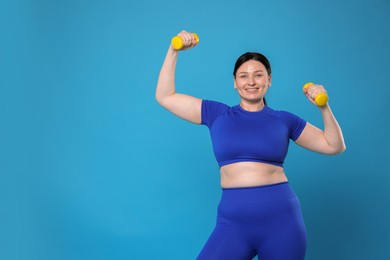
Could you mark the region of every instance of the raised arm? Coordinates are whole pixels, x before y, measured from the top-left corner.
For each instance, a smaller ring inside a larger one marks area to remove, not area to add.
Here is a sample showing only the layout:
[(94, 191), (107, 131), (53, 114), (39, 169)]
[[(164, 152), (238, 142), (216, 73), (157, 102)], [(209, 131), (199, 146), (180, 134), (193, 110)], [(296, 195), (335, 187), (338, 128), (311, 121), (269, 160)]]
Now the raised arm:
[[(324, 131), (308, 123), (307, 124), (300, 136), (296, 141), (297, 144), (303, 147), (316, 152), (332, 155), (342, 153), (346, 148), (341, 128), (340, 127), (330, 108), (329, 103), (324, 106), (320, 106), (319, 108), (321, 112), (324, 124)], [(310, 90), (305, 92), (306, 95), (311, 102), (315, 105), (314, 97), (319, 93), (326, 92), (322, 85), (316, 85), (312, 87), (311, 86)]]
[[(170, 46), (167, 53), (159, 75), (156, 91), (156, 99), (158, 103), (172, 113), (184, 119), (193, 123), (200, 124), (201, 122), (201, 106), (202, 100), (188, 95), (177, 93), (175, 85), (175, 77), (176, 65), (179, 51), (175, 50), (172, 46)], [(190, 49), (196, 45), (196, 39), (192, 34), (185, 31), (178, 34), (184, 41), (185, 48), (182, 50)]]

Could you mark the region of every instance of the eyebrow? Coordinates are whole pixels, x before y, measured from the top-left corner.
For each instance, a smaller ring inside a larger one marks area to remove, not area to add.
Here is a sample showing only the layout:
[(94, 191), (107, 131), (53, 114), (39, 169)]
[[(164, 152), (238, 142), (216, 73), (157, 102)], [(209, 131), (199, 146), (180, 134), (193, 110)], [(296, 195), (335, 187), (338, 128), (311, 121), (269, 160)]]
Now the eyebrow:
[[(257, 70), (252, 73), (260, 72), (263, 72), (263, 70)], [(244, 73), (245, 74), (249, 72), (239, 72), (239, 74), (243, 74)]]

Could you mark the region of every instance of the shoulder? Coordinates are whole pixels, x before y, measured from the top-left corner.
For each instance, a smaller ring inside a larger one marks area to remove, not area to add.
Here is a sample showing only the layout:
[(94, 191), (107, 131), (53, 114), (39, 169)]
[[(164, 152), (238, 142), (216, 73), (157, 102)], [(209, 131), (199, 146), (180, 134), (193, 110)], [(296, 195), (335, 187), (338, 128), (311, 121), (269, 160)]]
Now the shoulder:
[(203, 99), (201, 109), (202, 107), (202, 113), (211, 113), (209, 112), (216, 113), (222, 113), (226, 111), (231, 107), (221, 102), (211, 100)]
[(227, 109), (231, 107), (229, 106), (224, 103), (217, 101), (205, 99), (202, 99), (202, 107), (214, 107), (216, 108)]
[(287, 111), (281, 110), (276, 110), (270, 109), (269, 112), (271, 114), (275, 117), (279, 119), (287, 128), (289, 132), (289, 137), (293, 140), (295, 141), (300, 135), (305, 127), (307, 122), (303, 119), (295, 114), (292, 113)]
[(288, 120), (292, 118), (298, 118), (300, 117), (295, 114), (285, 110), (278, 110), (268, 107), (267, 108), (267, 113), (271, 116), (278, 118), (282, 120)]
[(211, 126), (212, 124), (218, 116), (224, 113), (230, 109), (230, 106), (227, 105), (221, 102), (211, 100), (203, 99), (202, 101), (201, 110), (202, 120), (202, 124), (206, 125)]

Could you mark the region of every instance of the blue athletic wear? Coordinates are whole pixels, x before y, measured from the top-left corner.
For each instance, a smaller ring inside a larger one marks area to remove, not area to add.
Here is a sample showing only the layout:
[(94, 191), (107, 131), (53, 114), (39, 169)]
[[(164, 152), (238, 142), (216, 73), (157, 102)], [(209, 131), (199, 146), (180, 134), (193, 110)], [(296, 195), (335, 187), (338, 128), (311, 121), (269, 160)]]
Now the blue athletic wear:
[(208, 126), (210, 132), (215, 156), (220, 167), (232, 163), (246, 161), (253, 161), (271, 164), (283, 167), (283, 163), (288, 152), (289, 139), (296, 140), (304, 129), (306, 121), (291, 113), (284, 111), (274, 110), (266, 106), (258, 112), (250, 112), (245, 110), (239, 105), (231, 107), (219, 102), (207, 100), (202, 100), (201, 117), (202, 115), (202, 124)]
[[(288, 182), (256, 187), (230, 188), (224, 188), (218, 210), (216, 226), (197, 259), (202, 260), (249, 260), (258, 255), (260, 260), (303, 260), (306, 252), (306, 232), (300, 206), (298, 199), (288, 183)], [(245, 161), (262, 162), (282, 167), (288, 150), (289, 140), (297, 140), (306, 125), (306, 121), (291, 113), (272, 109), (267, 106), (257, 112), (250, 112), (245, 110), (239, 105), (231, 107), (219, 102), (207, 100), (202, 100), (201, 114), (202, 118), (202, 124), (209, 127), (215, 156), (220, 167), (228, 164)]]
[(231, 188), (223, 189), (221, 199), (218, 210), (216, 227), (198, 256), (196, 260), (249, 260), (258, 255), (259, 260), (304, 260), (306, 249), (306, 231), (301, 212), (300, 204), (298, 199), (288, 183), (288, 181), (283, 183), (256, 187), (240, 188)]

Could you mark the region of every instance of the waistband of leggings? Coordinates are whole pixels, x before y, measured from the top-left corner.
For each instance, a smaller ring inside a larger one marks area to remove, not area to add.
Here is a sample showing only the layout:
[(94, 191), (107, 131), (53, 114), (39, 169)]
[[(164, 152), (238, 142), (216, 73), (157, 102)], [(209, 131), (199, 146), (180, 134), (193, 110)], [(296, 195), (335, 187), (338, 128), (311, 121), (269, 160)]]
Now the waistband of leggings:
[(288, 182), (282, 182), (273, 184), (258, 186), (244, 187), (226, 188), (222, 188), (222, 192), (221, 201), (229, 202), (234, 203), (255, 203), (269, 201), (273, 201), (277, 200), (294, 198), (297, 196)]
[(266, 188), (276, 186), (288, 184), (290, 183), (287, 180), (286, 182), (282, 182), (278, 183), (263, 185), (256, 186), (240, 187), (223, 188), (221, 189), (223, 190), (242, 190), (259, 189)]

